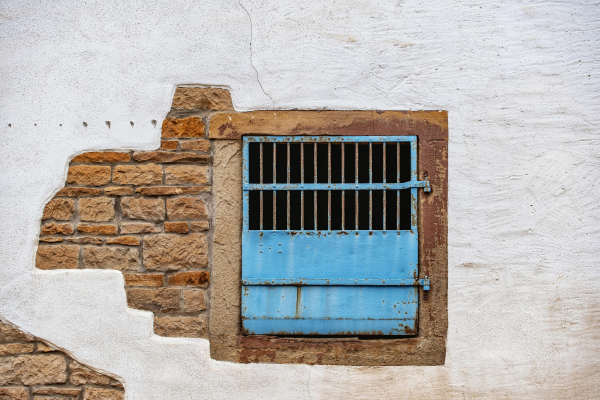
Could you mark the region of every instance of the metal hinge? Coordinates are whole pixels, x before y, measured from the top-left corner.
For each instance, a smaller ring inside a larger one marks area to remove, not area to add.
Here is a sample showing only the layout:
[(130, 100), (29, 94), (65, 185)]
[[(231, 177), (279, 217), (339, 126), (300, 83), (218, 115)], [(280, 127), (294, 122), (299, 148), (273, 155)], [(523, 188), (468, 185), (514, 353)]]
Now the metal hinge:
[(424, 291), (429, 291), (430, 289), (430, 280), (426, 275), (424, 279), (419, 279), (418, 281), (421, 286), (422, 286)]
[(418, 188), (424, 188), (424, 192), (431, 192), (431, 187), (428, 178), (424, 178), (426, 179), (422, 181), (410, 181), (411, 187)]

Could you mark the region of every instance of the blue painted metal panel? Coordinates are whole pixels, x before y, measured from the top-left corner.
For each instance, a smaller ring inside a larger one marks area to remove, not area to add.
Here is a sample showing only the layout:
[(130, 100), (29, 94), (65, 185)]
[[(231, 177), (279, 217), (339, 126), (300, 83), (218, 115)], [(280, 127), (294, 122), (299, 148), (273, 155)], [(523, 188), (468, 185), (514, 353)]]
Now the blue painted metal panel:
[(319, 232), (261, 231), (248, 231), (243, 234), (243, 250), (242, 255), (243, 279), (261, 279), (267, 281), (273, 279), (416, 279), (418, 259), (417, 255), (418, 247), (417, 235), (410, 231), (381, 231)]
[[(417, 144), (415, 136), (398, 136), (392, 137), (362, 136), (353, 137), (263, 136), (244, 138), (243, 155), (245, 160), (243, 174), (244, 188), (244, 216), (242, 274), (243, 283), (242, 314), (244, 331), (251, 334), (358, 335), (415, 335), (417, 330), (418, 288), (421, 284), (428, 291), (429, 279), (418, 279), (417, 187), (430, 191), (429, 182), (417, 180)], [(249, 191), (330, 190), (399, 190), (411, 188), (411, 230), (363, 231), (249, 230)], [(410, 182), (398, 182), (375, 183), (250, 184), (248, 163), (250, 142), (293, 143), (373, 143), (408, 142), (410, 146)]]

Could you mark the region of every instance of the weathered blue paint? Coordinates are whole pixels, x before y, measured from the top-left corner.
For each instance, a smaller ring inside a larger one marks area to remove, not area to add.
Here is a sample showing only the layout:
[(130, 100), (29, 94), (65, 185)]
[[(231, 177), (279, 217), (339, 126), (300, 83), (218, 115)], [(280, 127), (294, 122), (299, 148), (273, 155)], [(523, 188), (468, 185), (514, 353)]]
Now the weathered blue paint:
[[(415, 335), (417, 331), (418, 311), (418, 287), (429, 290), (430, 282), (428, 278), (418, 279), (417, 187), (430, 191), (429, 181), (417, 181), (417, 140), (415, 136), (377, 137), (310, 137), (306, 136), (292, 137), (260, 136), (244, 138), (243, 154), (244, 160), (243, 185), (244, 195), (243, 210), (244, 214), (242, 270), (243, 295), (242, 300), (242, 315), (244, 331), (251, 334), (356, 335)], [(265, 190), (288, 191), (288, 228), (289, 224), (289, 190), (312, 190), (397, 190), (411, 189), (411, 230), (357, 230), (353, 231), (263, 230), (261, 217), (261, 230), (249, 230), (249, 191), (261, 191)], [(289, 143), (316, 143), (382, 143), (409, 142), (411, 152), (411, 173), (409, 182), (399, 182), (369, 183), (337, 183), (289, 184)], [(287, 184), (250, 184), (248, 163), (250, 142), (288, 143)]]

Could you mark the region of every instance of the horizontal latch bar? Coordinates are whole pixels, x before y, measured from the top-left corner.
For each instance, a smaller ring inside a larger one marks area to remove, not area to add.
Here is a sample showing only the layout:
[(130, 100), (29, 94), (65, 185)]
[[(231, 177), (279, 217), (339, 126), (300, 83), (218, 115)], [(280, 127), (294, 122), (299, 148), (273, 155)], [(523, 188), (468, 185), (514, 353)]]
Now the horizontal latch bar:
[(316, 190), (400, 190), (412, 188), (424, 188), (427, 193), (430, 189), (429, 181), (412, 181), (401, 183), (333, 183), (301, 184), (243, 184), (243, 191), (256, 190), (305, 190), (309, 191)]
[(430, 281), (427, 276), (423, 279), (304, 279), (300, 278), (280, 279), (245, 278), (242, 281), (243, 285), (252, 286), (267, 285), (281, 286), (279, 285), (302, 286), (423, 286), (423, 290), (429, 290), (430, 286)]

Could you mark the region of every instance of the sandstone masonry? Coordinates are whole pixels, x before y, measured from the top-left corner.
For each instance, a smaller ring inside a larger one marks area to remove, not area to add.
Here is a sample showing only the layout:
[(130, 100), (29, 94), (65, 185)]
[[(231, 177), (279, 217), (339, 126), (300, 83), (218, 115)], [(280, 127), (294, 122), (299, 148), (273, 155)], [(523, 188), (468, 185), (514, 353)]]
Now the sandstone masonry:
[(0, 320), (0, 400), (35, 400), (50, 399), (93, 400), (97, 399), (110, 400), (122, 400), (124, 396), (123, 385), (118, 381), (110, 377), (96, 372), (36, 338)]

